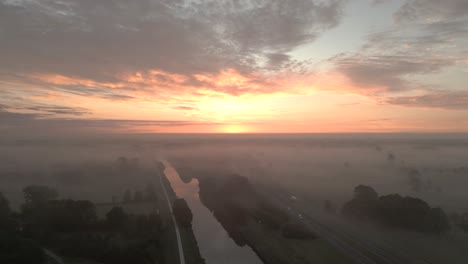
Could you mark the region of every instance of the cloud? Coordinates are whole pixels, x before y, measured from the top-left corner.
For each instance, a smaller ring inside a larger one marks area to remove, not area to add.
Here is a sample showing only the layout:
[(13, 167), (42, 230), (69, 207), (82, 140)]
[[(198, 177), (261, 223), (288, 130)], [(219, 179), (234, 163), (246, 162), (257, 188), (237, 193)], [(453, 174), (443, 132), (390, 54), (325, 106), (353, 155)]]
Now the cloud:
[[(178, 89), (200, 89), (194, 75), (215, 76), (232, 69), (243, 75), (260, 74), (287, 61), (287, 53), (300, 45), (314, 40), (324, 32), (340, 23), (344, 0), (294, 0), (285, 2), (281, 0), (213, 0), (191, 1), (187, 0), (173, 1), (162, 0), (152, 1), (141, 0), (135, 1), (118, 0), (114, 1), (71, 0), (65, 1), (43, 0), (0, 0), (0, 61), (0, 75), (3, 80), (17, 81), (18, 75), (24, 83), (42, 82), (42, 86), (87, 96), (94, 95), (110, 99), (122, 100), (131, 99), (130, 91), (137, 89), (158, 94), (162, 90), (178, 93), (171, 85), (174, 80), (164, 78), (176, 75), (186, 78), (187, 83), (180, 83)], [(125, 76), (150, 75), (154, 71), (165, 73), (156, 76), (162, 78), (145, 87), (146, 82), (135, 83), (124, 81)], [(252, 89), (237, 89), (209, 84), (205, 89), (236, 95), (248, 92)], [(37, 79), (42, 76), (54, 78)], [(291, 64), (283, 64), (282, 69)]]
[(405, 4), (401, 6), (397, 12), (395, 12), (394, 17), (395, 21), (399, 23), (409, 23), (413, 22), (430, 23), (446, 21), (448, 19), (455, 19), (462, 18), (468, 14), (468, 2), (465, 0), (446, 0), (442, 1), (438, 0), (408, 0)]
[(449, 92), (434, 92), (423, 95), (413, 96), (404, 96), (392, 97), (385, 99), (386, 103), (403, 106), (410, 107), (434, 108), (453, 109), (460, 110), (464, 110), (468, 109), (468, 91), (455, 91)]
[[(424, 0), (408, 0), (393, 15), (397, 24), (384, 31), (369, 34), (366, 39), (366, 43), (357, 51), (340, 54), (330, 59), (337, 71), (347, 77), (354, 85), (354, 92), (375, 97), (387, 96), (386, 93), (427, 92), (432, 92), (437, 86), (424, 81), (423, 76), (435, 74), (457, 64), (465, 57), (463, 49), (468, 43), (468, 21), (465, 16), (468, 11), (467, 1), (461, 0), (440, 1)], [(446, 89), (461, 89), (464, 87), (442, 87)]]
[(188, 111), (197, 110), (197, 108), (188, 106), (177, 106), (173, 107), (173, 109), (182, 110)]
[[(18, 113), (25, 113), (32, 114), (32, 117), (40, 118), (55, 117), (71, 117), (84, 116), (92, 114), (91, 110), (81, 107), (64, 105), (64, 103), (58, 104), (60, 103), (46, 103), (40, 102), (44, 100), (37, 100), (27, 97), (23, 96), (22, 93), (17, 93), (10, 91), (0, 91), (1, 96), (0, 101), (0, 110), (7, 111), (11, 114)], [(39, 92), (32, 95), (40, 98), (48, 95), (44, 93)]]
[(344, 1), (324, 1), (294, 0), (290, 1), (272, 0), (248, 1), (203, 1), (200, 5), (200, 9), (207, 19), (220, 25), (220, 31), (237, 50), (250, 52), (253, 51), (261, 52), (266, 51), (288, 51), (292, 48), (298, 45), (314, 39), (322, 32), (337, 25), (341, 16), (341, 8)]
[[(9, 110), (9, 107), (0, 105), (0, 132), (3, 136), (18, 137), (25, 136), (29, 137), (33, 135), (40, 136), (63, 136), (79, 134), (91, 134), (107, 132), (145, 132), (143, 131), (154, 132), (166, 128), (200, 126), (216, 126), (223, 125), (226, 123), (195, 121), (181, 120), (136, 120), (114, 119), (54, 118), (48, 118), (48, 115), (43, 113), (20, 113)], [(60, 109), (56, 107), (46, 108), (42, 107), (38, 107), (30, 110), (43, 112), (52, 111), (65, 111), (68, 115), (70, 111)]]
[(41, 106), (34, 106), (26, 107), (21, 110), (24, 110), (35, 111), (47, 114), (58, 115), (63, 115), (80, 116), (89, 114), (91, 113), (87, 110), (83, 108), (77, 108), (62, 106), (49, 106), (43, 105)]
[(340, 56), (333, 59), (333, 61), (338, 70), (349, 78), (359, 89), (366, 90), (373, 90), (377, 92), (390, 91), (394, 92), (399, 91), (404, 91), (421, 88), (422, 84), (407, 79), (413, 75), (422, 74), (427, 74), (435, 72), (446, 66), (450, 65), (452, 61), (448, 59), (441, 59), (405, 56), (393, 56), (389, 55), (375, 56), (371, 56), (360, 54), (353, 54), (346, 56)]
[(6, 110), (6, 106), (0, 105), (0, 127), (13, 127), (17, 125), (18, 124), (32, 120), (33, 120), (40, 117), (40, 115), (36, 114), (29, 114), (31, 113), (26, 114), (10, 112)]

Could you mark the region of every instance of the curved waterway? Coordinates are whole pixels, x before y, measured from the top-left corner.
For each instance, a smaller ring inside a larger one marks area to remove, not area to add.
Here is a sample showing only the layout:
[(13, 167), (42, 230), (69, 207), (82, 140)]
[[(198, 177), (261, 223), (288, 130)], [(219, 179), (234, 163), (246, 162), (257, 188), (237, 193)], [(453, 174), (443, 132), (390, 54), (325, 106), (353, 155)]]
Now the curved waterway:
[(222, 226), (216, 219), (212, 213), (203, 205), (199, 198), (199, 191), (198, 180), (194, 179), (189, 183), (184, 183), (180, 178), (176, 170), (166, 161), (164, 161), (165, 169), (164, 173), (170, 182), (173, 189), (177, 196), (186, 200), (192, 211), (193, 215), (192, 227), (200, 249), (201, 254), (208, 264), (261, 264), (262, 262), (249, 246), (240, 247), (230, 238), (228, 234)]

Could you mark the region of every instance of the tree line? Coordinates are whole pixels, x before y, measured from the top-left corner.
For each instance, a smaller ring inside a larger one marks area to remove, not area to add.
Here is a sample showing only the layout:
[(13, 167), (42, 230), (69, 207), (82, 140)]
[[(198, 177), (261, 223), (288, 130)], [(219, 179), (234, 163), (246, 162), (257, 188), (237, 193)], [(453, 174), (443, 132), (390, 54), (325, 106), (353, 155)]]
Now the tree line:
[(10, 208), (8, 200), (0, 193), (0, 263), (47, 263), (43, 248), (48, 248), (62, 256), (69, 258), (86, 259), (97, 261), (106, 264), (133, 263), (137, 264), (162, 263), (164, 259), (163, 244), (161, 240), (162, 226), (160, 216), (155, 212), (145, 215), (134, 215), (126, 213), (122, 207), (113, 207), (102, 220), (97, 217), (95, 204), (90, 201), (84, 200), (60, 199), (57, 190), (46, 186), (32, 185), (23, 189), (25, 203), (21, 207), (20, 212), (15, 212)]
[(445, 212), (440, 208), (433, 208), (426, 202), (421, 199), (408, 196), (404, 197), (398, 194), (379, 195), (371, 186), (360, 185), (354, 188), (354, 197), (344, 205), (342, 209), (342, 214), (348, 217), (361, 220), (369, 220), (383, 225), (424, 232), (439, 233), (449, 230), (450, 226), (449, 220)]

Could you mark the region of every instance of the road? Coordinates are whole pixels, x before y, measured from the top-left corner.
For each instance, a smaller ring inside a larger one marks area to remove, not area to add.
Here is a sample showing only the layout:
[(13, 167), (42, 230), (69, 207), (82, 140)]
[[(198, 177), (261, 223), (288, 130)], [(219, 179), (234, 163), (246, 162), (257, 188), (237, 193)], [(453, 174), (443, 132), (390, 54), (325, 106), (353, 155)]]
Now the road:
[(46, 255), (52, 260), (56, 262), (55, 263), (60, 264), (64, 264), (66, 263), (62, 260), (63, 259), (51, 251), (47, 249), (44, 248), (43, 250)]
[(177, 240), (179, 256), (180, 264), (185, 264), (185, 260), (184, 253), (179, 229), (175, 218), (173, 212), (172, 207), (165, 185), (162, 180), (162, 176), (160, 174), (160, 183), (162, 187), (171, 215), (171, 216), (175, 230)]
[(297, 218), (320, 237), (327, 241), (336, 248), (355, 262), (359, 264), (406, 264), (427, 263), (424, 261), (419, 261), (407, 259), (397, 255), (371, 241), (352, 233), (337, 222), (331, 221), (322, 217), (318, 217), (316, 212), (307, 209), (307, 205), (302, 204), (299, 198), (291, 199), (291, 195), (275, 190), (261, 190), (266, 196), (289, 213), (291, 217)]

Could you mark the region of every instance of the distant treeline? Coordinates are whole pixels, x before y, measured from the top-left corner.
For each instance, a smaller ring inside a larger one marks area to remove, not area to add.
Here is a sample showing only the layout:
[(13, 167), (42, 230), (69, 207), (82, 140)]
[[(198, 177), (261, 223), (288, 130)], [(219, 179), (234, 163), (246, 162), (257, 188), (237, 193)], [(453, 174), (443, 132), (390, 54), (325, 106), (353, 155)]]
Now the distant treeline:
[(342, 211), (344, 215), (355, 219), (372, 221), (383, 225), (418, 231), (440, 233), (450, 229), (450, 224), (447, 216), (441, 208), (432, 208), (424, 201), (420, 199), (408, 196), (404, 197), (398, 194), (392, 194), (379, 196), (377, 192), (372, 187), (363, 185), (359, 185), (354, 190), (354, 198), (348, 202), (343, 206)]
[[(125, 203), (138, 202), (152, 202), (157, 201), (157, 195), (155, 187), (152, 183), (151, 183), (146, 186), (146, 187), (144, 191), (137, 190), (133, 192), (129, 189), (124, 192), (121, 202)], [(111, 199), (113, 203), (119, 202), (119, 201), (115, 196)]]

